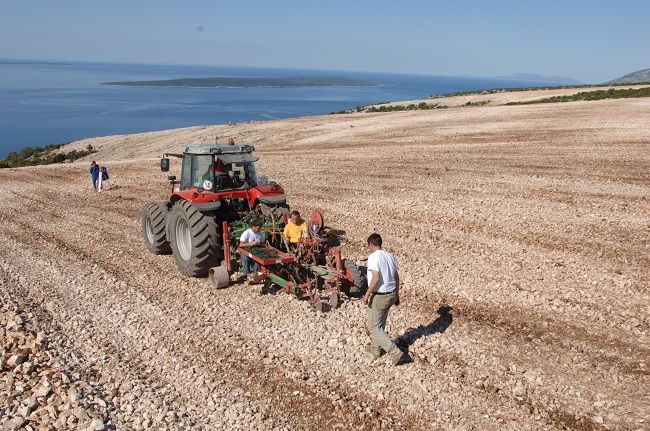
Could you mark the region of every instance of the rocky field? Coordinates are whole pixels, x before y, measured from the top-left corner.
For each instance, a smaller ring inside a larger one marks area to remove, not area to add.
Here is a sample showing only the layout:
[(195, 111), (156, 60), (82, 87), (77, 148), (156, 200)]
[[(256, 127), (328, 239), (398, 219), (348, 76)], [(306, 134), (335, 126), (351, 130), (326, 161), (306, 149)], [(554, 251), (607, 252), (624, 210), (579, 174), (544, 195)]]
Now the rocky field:
[[(104, 193), (91, 192), (87, 161), (68, 165), (0, 170), (0, 320), (2, 341), (0, 403), (4, 429), (218, 429), (577, 430), (641, 430), (650, 429), (650, 99), (632, 99), (525, 106), (491, 106), (376, 114), (345, 114), (232, 126), (207, 126), (144, 134), (90, 139), (72, 145), (82, 147), (90, 143), (100, 151), (92, 157), (109, 168), (112, 186)], [(414, 360), (395, 369), (383, 359), (372, 364), (365, 352), (364, 305), (352, 299), (330, 313), (319, 313), (287, 295), (263, 295), (258, 287), (239, 285), (214, 291), (206, 280), (181, 277), (171, 256), (149, 255), (141, 238), (140, 211), (146, 202), (164, 200), (169, 190), (157, 161), (163, 151), (177, 152), (184, 142), (214, 141), (215, 135), (253, 144), (258, 148), (258, 172), (281, 182), (292, 206), (306, 213), (315, 208), (324, 212), (327, 224), (347, 230), (346, 256), (365, 258), (365, 238), (375, 230), (383, 235), (386, 248), (397, 256), (403, 285), (403, 303), (389, 316), (389, 332)]]

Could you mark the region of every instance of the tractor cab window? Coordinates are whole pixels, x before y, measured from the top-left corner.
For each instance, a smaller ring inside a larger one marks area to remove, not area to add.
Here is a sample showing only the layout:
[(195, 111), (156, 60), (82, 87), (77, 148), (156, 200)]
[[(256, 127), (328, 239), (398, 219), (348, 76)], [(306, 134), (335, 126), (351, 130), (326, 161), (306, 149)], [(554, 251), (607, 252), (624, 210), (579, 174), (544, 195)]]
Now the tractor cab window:
[(238, 161), (233, 161), (233, 157), (220, 157), (207, 154), (189, 154), (185, 153), (184, 157), (181, 175), (181, 188), (184, 190), (194, 187), (214, 191), (236, 189), (244, 187), (255, 187), (258, 182), (255, 170), (254, 162)]
[(213, 159), (213, 155), (208, 155), (184, 154), (183, 168), (181, 174), (181, 185), (182, 189), (187, 189), (194, 187), (205, 189), (212, 189), (214, 184)]
[(233, 189), (238, 187), (233, 170), (234, 169), (234, 165), (230, 163), (227, 163), (217, 157), (215, 160), (215, 173), (214, 182), (216, 191)]
[(251, 162), (232, 162), (234, 163), (225, 164), (225, 173), (220, 173), (220, 168), (215, 169), (215, 180), (216, 190), (237, 189), (250, 187), (255, 185), (257, 181), (255, 173), (254, 164)]
[(258, 181), (257, 179), (254, 162), (247, 162), (242, 164), (245, 171), (245, 177), (250, 187), (254, 187), (257, 186)]
[(232, 177), (233, 182), (235, 187), (242, 187), (246, 178), (246, 174), (243, 163), (233, 163), (231, 167)]

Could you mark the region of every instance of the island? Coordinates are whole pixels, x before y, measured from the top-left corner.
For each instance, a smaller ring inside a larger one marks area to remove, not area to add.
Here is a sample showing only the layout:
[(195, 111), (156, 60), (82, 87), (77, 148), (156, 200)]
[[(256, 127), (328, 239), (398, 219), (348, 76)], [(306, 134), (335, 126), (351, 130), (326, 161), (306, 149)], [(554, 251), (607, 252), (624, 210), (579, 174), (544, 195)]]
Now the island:
[(265, 87), (330, 87), (334, 86), (361, 87), (377, 86), (378, 84), (365, 80), (340, 77), (208, 77), (206, 78), (185, 78), (162, 80), (105, 82), (99, 84), (102, 85), (123, 86), (138, 87), (172, 87), (195, 88), (242, 88)]

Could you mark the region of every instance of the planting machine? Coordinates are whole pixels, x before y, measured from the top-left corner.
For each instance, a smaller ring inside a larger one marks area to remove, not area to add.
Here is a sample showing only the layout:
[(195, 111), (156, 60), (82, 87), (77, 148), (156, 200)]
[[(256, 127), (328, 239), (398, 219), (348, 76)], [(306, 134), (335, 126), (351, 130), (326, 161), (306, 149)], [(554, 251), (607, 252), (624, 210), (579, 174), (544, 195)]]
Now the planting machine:
[[(352, 296), (362, 294), (367, 286), (365, 275), (355, 263), (342, 257), (340, 249), (342, 232), (325, 226), (322, 214), (315, 211), (308, 218), (308, 235), (297, 244), (289, 244), (283, 236), (283, 229), (288, 221), (289, 209), (283, 187), (255, 173), (254, 146), (243, 145), (198, 144), (186, 146), (181, 154), (164, 153), (160, 163), (162, 172), (169, 172), (170, 156), (182, 159), (180, 181), (174, 176), (167, 177), (172, 188), (171, 197), (165, 203), (150, 203), (142, 210), (142, 227), (146, 247), (154, 254), (173, 254), (178, 268), (184, 275), (192, 277), (208, 276), (213, 286), (220, 288), (229, 286), (231, 275), (241, 267), (240, 256), (245, 255), (260, 265), (259, 280), (267, 291), (283, 291), (307, 300), (317, 309), (336, 308), (343, 293)], [(259, 246), (240, 247), (239, 242), (241, 234), (257, 220), (262, 221), (267, 243)]]

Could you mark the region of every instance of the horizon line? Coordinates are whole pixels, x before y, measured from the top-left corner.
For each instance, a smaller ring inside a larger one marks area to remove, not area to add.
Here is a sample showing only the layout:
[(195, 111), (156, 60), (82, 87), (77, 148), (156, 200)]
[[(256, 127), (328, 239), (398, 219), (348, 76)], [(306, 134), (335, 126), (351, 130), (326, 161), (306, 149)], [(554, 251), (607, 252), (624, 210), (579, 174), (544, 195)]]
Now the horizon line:
[(512, 79), (508, 77), (524, 74), (536, 75), (542, 78), (562, 78), (571, 79), (583, 84), (597, 84), (600, 82), (593, 82), (583, 81), (573, 77), (555, 74), (551, 75), (544, 75), (533, 72), (515, 72), (508, 75), (470, 75), (460, 74), (456, 75), (444, 74), (420, 73), (394, 72), (390, 72), (371, 70), (346, 70), (291, 67), (285, 68), (274, 66), (221, 65), (211, 64), (200, 64), (153, 62), (149, 63), (129, 61), (87, 60), (57, 59), (38, 59), (20, 58), (0, 57), (0, 63), (6, 62), (27, 63), (64, 64), (78, 63), (87, 64), (111, 64), (130, 65), (153, 66), (183, 66), (190, 67), (258, 69), (262, 70), (267, 69), (282, 71), (334, 72), (355, 73), (365, 73), (383, 75), (393, 75), (435, 77), (441, 77), (481, 79), (500, 79), (524, 82), (534, 82), (517, 79)]

